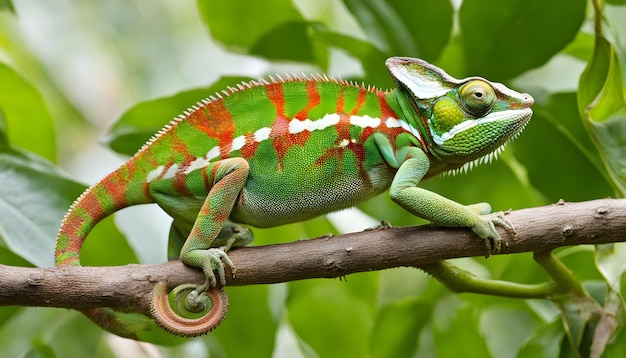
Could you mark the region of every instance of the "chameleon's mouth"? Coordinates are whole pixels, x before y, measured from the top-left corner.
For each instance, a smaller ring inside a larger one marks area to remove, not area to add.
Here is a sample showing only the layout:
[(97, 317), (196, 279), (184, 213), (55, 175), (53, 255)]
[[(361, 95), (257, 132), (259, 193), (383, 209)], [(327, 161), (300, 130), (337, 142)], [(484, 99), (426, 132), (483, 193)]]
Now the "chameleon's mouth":
[[(448, 131), (437, 137), (433, 135), (433, 139), (436, 145), (431, 148), (433, 154), (448, 165), (448, 173), (455, 174), (468, 171), (478, 165), (488, 163), (497, 158), (509, 142), (517, 138), (529, 122), (533, 113), (531, 107), (497, 112), (490, 114), (482, 118), (471, 121), (465, 121), (456, 125)], [(478, 140), (481, 138), (492, 138), (492, 140)]]
[(439, 135), (433, 132), (431, 133), (434, 142), (438, 145), (445, 146), (446, 142), (453, 140), (457, 135), (472, 129), (492, 123), (510, 119), (508, 122), (519, 123), (518, 127), (515, 131), (515, 136), (519, 135), (519, 133), (525, 126), (527, 124), (533, 113), (532, 108), (524, 108), (522, 109), (518, 109), (503, 111), (493, 112), (486, 116), (473, 121), (471, 120), (461, 122), (450, 129), (450, 130)]
[(447, 173), (454, 175), (458, 173), (466, 173), (470, 170), (479, 165), (486, 163), (491, 163), (493, 160), (498, 158), (499, 154), (503, 152), (507, 144), (516, 139), (522, 132), (526, 126), (528, 124), (533, 112), (530, 108), (528, 108), (522, 112), (524, 115), (523, 120), (519, 120), (519, 124), (507, 138), (503, 143), (499, 144), (496, 148), (473, 160), (467, 162), (458, 168), (452, 170)]

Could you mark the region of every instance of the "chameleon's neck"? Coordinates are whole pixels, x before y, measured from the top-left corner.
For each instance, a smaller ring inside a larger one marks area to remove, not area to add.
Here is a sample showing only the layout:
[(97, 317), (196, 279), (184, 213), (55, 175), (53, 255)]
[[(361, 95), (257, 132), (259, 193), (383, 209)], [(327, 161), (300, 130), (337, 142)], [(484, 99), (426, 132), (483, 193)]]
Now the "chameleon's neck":
[(398, 117), (408, 122), (412, 126), (417, 129), (420, 135), (419, 141), (423, 150), (431, 156), (437, 157), (429, 150), (434, 146), (432, 135), (429, 128), (428, 118), (423, 115), (424, 108), (418, 108), (418, 104), (416, 101), (412, 101), (408, 95), (400, 88), (396, 88), (387, 92), (385, 96), (386, 101), (392, 110), (397, 113)]
[(420, 103), (411, 99), (411, 97), (401, 88), (396, 88), (385, 93), (385, 99), (390, 108), (397, 114), (399, 118), (404, 120), (409, 123), (412, 127), (416, 128), (419, 133), (418, 141), (421, 148), (430, 160), (431, 167), (425, 177), (426, 178), (434, 176), (446, 171), (455, 169), (461, 165), (452, 165), (438, 155), (433, 149), (435, 145), (429, 125), (429, 120), (424, 113), (430, 109), (419, 107)]

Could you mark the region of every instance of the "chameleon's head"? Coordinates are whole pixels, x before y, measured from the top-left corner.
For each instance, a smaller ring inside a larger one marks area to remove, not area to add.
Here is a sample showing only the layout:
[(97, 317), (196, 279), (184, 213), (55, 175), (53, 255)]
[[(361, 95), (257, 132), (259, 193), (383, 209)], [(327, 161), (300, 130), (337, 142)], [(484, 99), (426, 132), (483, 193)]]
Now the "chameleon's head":
[(452, 168), (483, 158), (499, 150), (509, 141), (517, 136), (529, 121), (532, 115), (531, 107), (535, 100), (529, 95), (516, 92), (499, 83), (493, 83), (479, 77), (474, 77), (458, 80), (450, 76), (437, 67), (419, 59), (394, 57), (387, 60), (386, 64), (399, 86), (397, 97), (403, 110), (412, 112), (412, 118), (422, 118), (414, 123), (418, 128), (432, 155)]

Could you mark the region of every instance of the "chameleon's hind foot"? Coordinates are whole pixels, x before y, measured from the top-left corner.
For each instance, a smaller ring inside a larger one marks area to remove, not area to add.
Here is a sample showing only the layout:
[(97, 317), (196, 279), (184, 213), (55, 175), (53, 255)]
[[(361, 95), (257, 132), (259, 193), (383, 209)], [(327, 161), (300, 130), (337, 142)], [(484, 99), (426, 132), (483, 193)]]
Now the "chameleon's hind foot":
[(154, 287), (151, 308), (151, 314), (158, 325), (170, 332), (181, 336), (190, 337), (201, 335), (210, 331), (219, 325), (226, 315), (228, 304), (228, 298), (222, 287), (217, 287), (218, 283), (224, 286), (226, 282), (225, 267), (227, 267), (234, 273), (235, 269), (233, 263), (222, 248), (212, 248), (205, 250), (194, 250), (194, 259), (202, 263), (202, 267), (206, 278), (204, 283), (200, 285), (192, 284), (186, 284), (178, 286), (172, 290), (175, 304), (173, 309), (170, 302), (166, 284), (161, 282)]
[(202, 268), (206, 278), (205, 283), (197, 287), (196, 290), (198, 293), (204, 291), (210, 287), (217, 287), (219, 283), (224, 286), (226, 283), (225, 267), (229, 268), (234, 275), (235, 269), (234, 265), (223, 248), (211, 248), (206, 250), (202, 250), (197, 253), (203, 256), (203, 263)]

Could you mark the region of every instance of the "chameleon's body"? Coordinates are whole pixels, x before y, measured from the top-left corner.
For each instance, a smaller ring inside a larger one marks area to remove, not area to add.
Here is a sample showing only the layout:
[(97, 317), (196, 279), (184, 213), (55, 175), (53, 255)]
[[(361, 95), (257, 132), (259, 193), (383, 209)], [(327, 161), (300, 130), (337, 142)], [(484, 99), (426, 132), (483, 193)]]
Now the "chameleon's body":
[[(453, 79), (438, 68), (418, 59), (390, 58), (387, 64), (399, 87), (386, 92), (320, 76), (256, 82), (229, 89), (225, 94), (199, 103), (167, 126), (126, 163), (83, 194), (68, 213), (59, 233), (56, 252), (56, 265), (78, 265), (82, 244), (88, 233), (99, 220), (127, 206), (157, 202), (174, 220), (170, 236), (169, 258), (180, 257), (184, 263), (204, 269), (208, 281), (191, 294), (195, 297), (208, 287), (214, 301), (225, 301), (225, 295), (216, 294), (214, 270), (223, 281), (223, 265), (232, 266), (224, 250), (214, 247), (249, 242), (252, 234), (229, 221), (260, 227), (270, 227), (304, 220), (354, 205), (390, 189), (391, 198), (409, 211), (443, 226), (469, 227), (485, 241), (490, 252), (499, 250), (500, 239), (493, 224), (511, 229), (507, 222), (495, 215), (484, 215), (486, 206), (464, 206), (415, 186), (422, 179), (461, 167), (476, 160), (487, 158), (519, 133), (531, 117), (532, 98), (479, 78)], [(177, 317), (162, 300), (163, 292), (155, 290), (154, 314), (159, 324), (179, 335), (196, 335), (208, 331), (219, 323), (225, 312), (220, 312), (198, 329), (193, 321), (166, 322)], [(115, 323), (115, 312), (107, 309), (86, 311), (88, 316), (115, 333), (132, 337), (134, 333), (124, 331), (123, 323)], [(218, 244), (215, 239), (226, 223), (230, 234), (222, 233)]]

